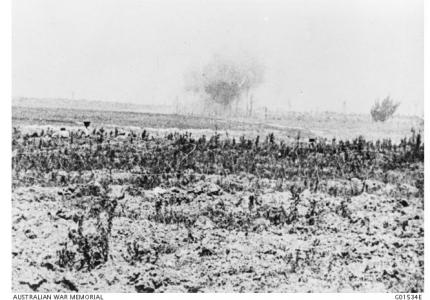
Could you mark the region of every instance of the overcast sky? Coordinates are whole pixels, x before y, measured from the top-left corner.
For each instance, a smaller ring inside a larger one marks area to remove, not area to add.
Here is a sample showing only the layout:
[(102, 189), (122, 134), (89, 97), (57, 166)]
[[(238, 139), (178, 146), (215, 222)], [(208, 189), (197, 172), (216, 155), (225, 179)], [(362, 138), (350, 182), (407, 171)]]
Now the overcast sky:
[(389, 95), (402, 103), (399, 109), (402, 114), (421, 113), (423, 109), (423, 3), (419, 0), (305, 0), (265, 1), (156, 1), (131, 0), (13, 0), (13, 96), (77, 98), (150, 104), (155, 103), (165, 104), (172, 103), (176, 97), (188, 99), (184, 89), (184, 75), (187, 71), (205, 63), (215, 54), (233, 57), (245, 56), (254, 58), (266, 67), (265, 80), (255, 95), (256, 102), (261, 105), (292, 107), (296, 110), (341, 110), (344, 100), (348, 112), (368, 112), (374, 100)]

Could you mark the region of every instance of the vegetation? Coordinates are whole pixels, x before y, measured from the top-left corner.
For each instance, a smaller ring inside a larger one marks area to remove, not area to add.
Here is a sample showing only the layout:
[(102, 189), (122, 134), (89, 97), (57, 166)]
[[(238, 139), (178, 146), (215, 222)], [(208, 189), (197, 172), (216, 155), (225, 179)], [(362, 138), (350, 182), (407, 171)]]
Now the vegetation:
[(373, 120), (375, 121), (379, 121), (383, 122), (387, 120), (392, 117), (395, 112), (400, 104), (399, 102), (394, 102), (388, 95), (382, 102), (378, 101), (377, 100), (371, 110), (371, 115)]
[[(273, 134), (251, 138), (222, 136), (218, 133), (211, 136), (194, 136), (188, 132), (174, 132), (156, 137), (146, 131), (94, 128), (88, 132), (78, 129), (70, 130), (68, 135), (58, 135), (53, 129), (25, 133), (19, 128), (14, 128), (12, 139), (13, 196), (14, 290), (30, 287), (34, 291), (123, 291), (146, 292), (179, 291), (183, 292), (234, 291), (369, 291), (421, 292), (423, 288), (423, 171), (424, 149), (421, 133), (414, 131), (398, 143), (386, 139), (373, 142), (360, 137), (350, 140), (283, 141)], [(35, 276), (24, 280), (29, 268), (33, 268)], [(374, 256), (378, 256), (378, 264), (371, 263)]]

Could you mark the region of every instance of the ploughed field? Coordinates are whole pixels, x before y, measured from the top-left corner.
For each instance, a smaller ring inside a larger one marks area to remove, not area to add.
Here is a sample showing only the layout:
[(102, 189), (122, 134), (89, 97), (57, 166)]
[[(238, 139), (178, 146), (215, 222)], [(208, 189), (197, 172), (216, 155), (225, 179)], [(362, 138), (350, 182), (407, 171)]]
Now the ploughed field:
[(34, 133), (17, 126), (13, 131), (12, 184), (13, 292), (331, 292), (422, 292), (424, 283), (424, 231), (423, 224), (424, 146), (419, 135), (415, 133), (395, 144), (389, 140), (369, 142), (361, 138), (347, 141), (284, 142), (272, 134), (258, 137), (196, 136), (186, 133), (167, 133), (163, 136), (155, 136), (144, 130), (132, 131), (93, 129), (88, 132), (75, 128), (61, 132), (37, 129)]

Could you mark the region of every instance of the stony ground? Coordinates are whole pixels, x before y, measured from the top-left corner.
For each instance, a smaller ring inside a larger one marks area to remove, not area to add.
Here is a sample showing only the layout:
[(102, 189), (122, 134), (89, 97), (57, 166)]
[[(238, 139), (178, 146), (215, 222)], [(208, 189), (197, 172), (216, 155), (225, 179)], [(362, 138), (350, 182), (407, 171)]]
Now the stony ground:
[[(412, 182), (393, 180), (383, 181), (335, 180), (323, 182), (318, 193), (305, 188), (298, 195), (270, 180), (263, 180), (258, 191), (251, 188), (254, 176), (243, 174), (231, 176), (206, 176), (195, 182), (181, 187), (157, 188), (149, 190), (117, 182), (107, 185), (95, 177), (89, 184), (45, 187), (37, 186), (18, 186), (13, 189), (12, 235), (13, 292), (259, 292), (423, 292), (424, 266), (423, 198)], [(417, 165), (417, 172), (423, 172), (422, 165)]]

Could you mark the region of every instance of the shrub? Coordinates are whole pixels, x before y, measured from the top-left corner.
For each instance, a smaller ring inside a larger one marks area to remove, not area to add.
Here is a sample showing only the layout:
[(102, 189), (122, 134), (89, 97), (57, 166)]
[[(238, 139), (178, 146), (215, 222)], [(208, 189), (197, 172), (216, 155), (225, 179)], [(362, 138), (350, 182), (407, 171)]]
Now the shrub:
[(375, 121), (379, 121), (383, 122), (387, 120), (391, 117), (392, 117), (395, 112), (400, 104), (399, 102), (394, 102), (388, 95), (382, 102), (378, 101), (376, 101), (371, 110), (371, 115), (373, 120)]

